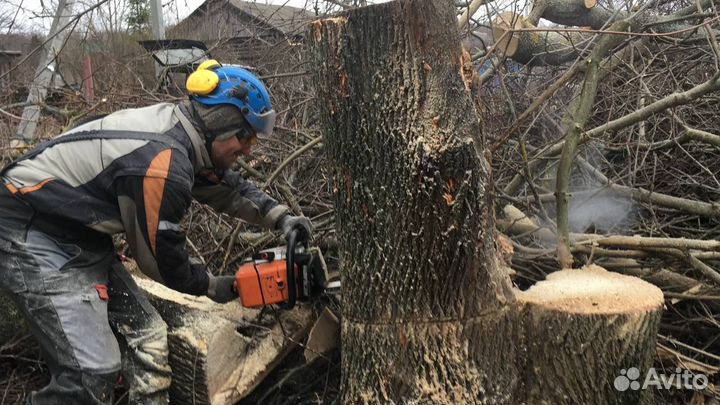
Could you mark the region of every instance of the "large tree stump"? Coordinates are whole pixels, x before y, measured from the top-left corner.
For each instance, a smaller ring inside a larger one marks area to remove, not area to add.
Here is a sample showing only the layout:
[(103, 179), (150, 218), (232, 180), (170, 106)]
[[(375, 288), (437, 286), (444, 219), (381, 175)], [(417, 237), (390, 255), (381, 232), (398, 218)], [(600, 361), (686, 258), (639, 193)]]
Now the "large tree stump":
[(308, 35), (312, 44), (325, 145), (333, 162), (336, 190), (335, 207), (343, 275), (342, 380), (345, 401), (352, 403), (401, 403), (411, 400), (438, 403), (470, 403), (482, 396), (492, 376), (467, 361), (468, 344), (464, 325), (480, 317), (492, 323), (505, 316), (501, 309), (514, 300), (507, 275), (495, 264), (492, 211), (485, 190), (490, 171), (488, 162), (476, 152), (473, 136), (480, 136), (480, 126), (462, 76), (462, 56), (453, 7), (447, 3), (402, 1), (356, 9), (334, 19), (316, 21)]
[[(553, 352), (570, 367), (572, 354), (592, 356), (584, 362), (595, 367), (593, 374), (607, 376), (620, 371), (614, 368), (629, 360), (643, 366), (654, 351), (653, 342), (662, 296), (651, 311), (649, 304), (638, 305), (634, 297), (613, 307), (621, 312), (586, 316), (527, 294), (518, 304), (506, 271), (498, 263), (494, 237), (493, 199), (489, 165), (485, 159), (480, 125), (471, 100), (455, 18), (452, 0), (403, 0), (350, 10), (333, 18), (314, 22), (308, 33), (321, 125), (334, 176), (335, 208), (343, 286), (342, 352), (342, 399), (347, 403), (422, 403), (426, 404), (551, 402), (556, 403), (593, 403), (588, 395), (571, 390), (550, 395), (532, 379), (557, 367)], [(567, 321), (574, 329), (565, 334), (576, 341), (558, 339), (551, 320)], [(597, 345), (627, 339), (628, 349), (603, 352)], [(596, 382), (576, 377), (576, 388), (597, 390)], [(611, 317), (627, 317), (626, 328), (616, 328)], [(626, 397), (608, 395), (608, 402), (617, 403)], [(584, 368), (568, 369), (565, 373), (584, 373)], [(597, 295), (598, 300), (625, 298)], [(649, 288), (650, 298), (657, 298), (655, 289)], [(588, 278), (607, 279), (594, 273)]]
[(242, 307), (238, 302), (219, 305), (204, 297), (196, 297), (179, 293), (153, 281), (136, 277), (137, 284), (147, 293), (150, 300), (168, 325), (169, 360), (173, 372), (170, 393), (171, 404), (232, 404), (249, 394), (278, 363), (304, 338), (312, 324), (312, 311), (308, 308), (300, 306), (293, 310), (279, 312), (280, 325), (270, 311), (261, 320), (257, 319), (259, 311)]

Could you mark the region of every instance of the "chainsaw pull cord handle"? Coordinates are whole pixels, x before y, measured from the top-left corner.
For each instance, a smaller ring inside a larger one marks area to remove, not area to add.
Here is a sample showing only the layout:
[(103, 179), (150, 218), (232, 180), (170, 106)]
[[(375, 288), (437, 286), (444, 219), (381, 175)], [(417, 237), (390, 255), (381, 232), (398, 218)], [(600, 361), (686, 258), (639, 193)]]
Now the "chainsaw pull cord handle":
[(282, 309), (288, 310), (294, 308), (297, 297), (296, 282), (294, 270), (295, 264), (295, 249), (298, 239), (299, 233), (299, 229), (293, 229), (289, 235), (286, 255), (287, 269), (287, 273), (288, 301), (281, 306)]

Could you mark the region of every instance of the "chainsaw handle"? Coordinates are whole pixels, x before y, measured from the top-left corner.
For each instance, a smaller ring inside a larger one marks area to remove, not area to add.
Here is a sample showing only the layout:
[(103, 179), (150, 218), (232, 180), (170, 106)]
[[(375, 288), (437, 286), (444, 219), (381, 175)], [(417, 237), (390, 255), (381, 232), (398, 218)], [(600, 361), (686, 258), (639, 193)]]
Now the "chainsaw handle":
[(299, 229), (293, 229), (290, 233), (288, 239), (287, 252), (286, 250), (287, 274), (288, 301), (281, 306), (282, 309), (288, 310), (294, 308), (297, 298), (297, 293), (296, 280), (294, 271), (295, 263), (295, 249), (299, 236)]

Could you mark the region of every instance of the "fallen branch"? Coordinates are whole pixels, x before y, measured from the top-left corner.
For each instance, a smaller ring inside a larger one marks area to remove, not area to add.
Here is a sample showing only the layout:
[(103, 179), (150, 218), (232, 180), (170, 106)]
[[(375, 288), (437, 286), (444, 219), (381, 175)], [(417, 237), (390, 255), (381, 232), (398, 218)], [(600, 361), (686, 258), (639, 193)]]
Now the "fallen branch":
[[(683, 15), (674, 14), (669, 16), (660, 16), (644, 8), (634, 12), (625, 12), (618, 8), (613, 10), (597, 4), (597, 0), (534, 0), (533, 8), (528, 19), (535, 24), (542, 18), (561, 25), (571, 26), (590, 27), (595, 30), (600, 30), (617, 21), (633, 18), (632, 31), (639, 32), (652, 27), (652, 35), (675, 35), (696, 30), (699, 26), (692, 26), (679, 22), (687, 19), (694, 18), (693, 14), (698, 11), (697, 7)], [(706, 0), (701, 8), (712, 7), (712, 2)]]
[(612, 236), (594, 235), (596, 236), (575, 242), (579, 244), (590, 244), (608, 247), (622, 247), (639, 249), (650, 248), (669, 248), (686, 250), (691, 249), (720, 252), (720, 241), (716, 240), (703, 240), (679, 238), (664, 238), (652, 237), (630, 236)]
[(685, 300), (711, 301), (716, 301), (720, 302), (720, 295), (716, 296), (702, 295), (686, 294), (680, 293), (664, 292), (664, 295), (669, 298), (673, 298)]

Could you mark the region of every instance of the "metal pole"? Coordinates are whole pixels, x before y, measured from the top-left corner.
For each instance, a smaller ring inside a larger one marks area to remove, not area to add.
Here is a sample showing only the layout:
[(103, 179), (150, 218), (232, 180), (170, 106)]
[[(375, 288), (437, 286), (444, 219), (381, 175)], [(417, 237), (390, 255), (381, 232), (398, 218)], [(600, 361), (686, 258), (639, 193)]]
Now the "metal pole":
[[(161, 0), (150, 0), (151, 16), (151, 23), (153, 35), (156, 40), (165, 39), (165, 29), (163, 16), (162, 11), (162, 4)], [(162, 66), (156, 62), (155, 64), (156, 78), (160, 79), (160, 76), (162, 72)]]
[(153, 34), (156, 39), (165, 39), (165, 29), (163, 17), (162, 12), (162, 5), (161, 0), (150, 0), (151, 12), (151, 22)]
[(48, 35), (52, 38), (46, 47), (35, 73), (34, 79), (31, 85), (27, 99), (28, 106), (24, 110), (16, 134), (16, 143), (27, 142), (32, 142), (41, 112), (40, 104), (44, 101), (55, 76), (57, 67), (56, 58), (60, 52), (70, 31), (69, 27), (72, 16), (72, 11), (76, 2), (75, 0), (59, 0), (58, 7)]

